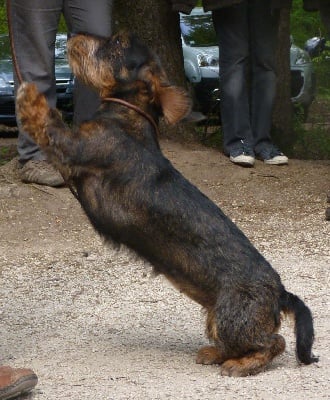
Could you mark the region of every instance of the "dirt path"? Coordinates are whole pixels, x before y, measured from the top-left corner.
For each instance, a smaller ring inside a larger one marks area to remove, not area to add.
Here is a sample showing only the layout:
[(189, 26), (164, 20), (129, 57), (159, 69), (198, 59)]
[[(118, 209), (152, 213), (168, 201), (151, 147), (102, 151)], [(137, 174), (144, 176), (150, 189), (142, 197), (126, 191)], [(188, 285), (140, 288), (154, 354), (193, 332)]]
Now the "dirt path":
[(293, 328), (290, 321), (284, 321), (281, 331), (287, 340), (287, 349), (266, 372), (254, 377), (242, 378), (220, 377), (218, 366), (203, 366), (195, 364), (195, 354), (200, 346), (207, 343), (204, 334), (204, 318), (199, 306), (182, 296), (161, 277), (153, 278), (150, 267), (123, 251), (106, 248), (90, 226), (80, 208), (68, 189), (55, 189), (21, 184), (16, 175), (14, 160), (0, 168), (0, 304), (1, 338), (0, 345), (1, 363), (32, 367), (39, 375), (39, 383), (35, 391), (25, 398), (35, 400), (186, 399), (330, 399), (330, 329), (329, 308), (330, 222), (325, 221), (326, 195), (329, 189), (330, 163), (326, 162), (292, 160), (288, 167), (271, 167), (257, 161), (255, 169), (244, 169), (233, 165), (218, 152), (198, 145), (183, 146), (163, 139), (162, 146), (167, 156), (181, 172), (219, 205), (240, 227), (279, 272), (287, 288), (303, 298), (313, 311), (316, 331), (315, 352), (322, 358), (318, 365), (299, 367), (295, 361)]

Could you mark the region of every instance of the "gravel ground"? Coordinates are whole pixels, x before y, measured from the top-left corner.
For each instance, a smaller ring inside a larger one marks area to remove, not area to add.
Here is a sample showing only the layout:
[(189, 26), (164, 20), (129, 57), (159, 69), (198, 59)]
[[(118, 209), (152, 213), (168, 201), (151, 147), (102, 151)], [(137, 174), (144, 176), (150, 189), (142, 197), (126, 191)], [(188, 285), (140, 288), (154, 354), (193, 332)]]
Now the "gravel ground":
[(295, 360), (293, 326), (290, 320), (284, 320), (281, 332), (287, 340), (287, 349), (265, 372), (253, 377), (241, 378), (221, 377), (218, 366), (203, 366), (195, 364), (195, 355), (201, 345), (208, 344), (204, 335), (204, 316), (199, 306), (179, 293), (162, 277), (154, 277), (150, 267), (124, 249), (115, 249), (105, 246), (92, 228), (68, 189), (57, 189), (21, 184), (17, 176), (16, 159), (0, 167), (0, 276), (1, 364), (32, 367), (39, 376), (38, 387), (24, 399), (42, 400), (197, 399), (330, 399), (329, 371), (330, 359), (329, 339), (330, 333), (329, 307), (330, 221), (325, 221), (326, 195), (329, 190), (329, 162), (290, 160), (290, 165), (285, 167), (267, 166), (260, 162), (251, 170), (232, 165), (220, 152), (193, 144), (183, 146), (172, 141), (162, 140), (164, 152), (180, 171), (221, 207), (240, 227), (279, 272), (287, 289), (303, 298), (313, 312), (316, 332), (314, 351), (320, 358), (320, 363), (309, 366), (299, 366)]

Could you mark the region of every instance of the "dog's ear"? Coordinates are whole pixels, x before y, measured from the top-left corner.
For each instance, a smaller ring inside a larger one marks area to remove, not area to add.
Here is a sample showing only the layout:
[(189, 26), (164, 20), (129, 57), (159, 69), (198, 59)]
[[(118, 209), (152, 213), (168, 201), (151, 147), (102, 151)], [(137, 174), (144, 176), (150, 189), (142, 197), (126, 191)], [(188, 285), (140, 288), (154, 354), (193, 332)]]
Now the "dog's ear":
[(147, 84), (152, 95), (152, 99), (161, 109), (166, 121), (170, 124), (174, 124), (185, 118), (191, 112), (192, 104), (191, 98), (183, 88), (171, 85), (164, 70), (161, 67), (157, 61), (154, 61), (142, 67), (139, 71), (138, 77)]
[(174, 124), (178, 122), (187, 116), (191, 111), (192, 103), (190, 98), (187, 92), (182, 88), (174, 86), (160, 86), (157, 93), (159, 102), (161, 106), (165, 120), (170, 124)]

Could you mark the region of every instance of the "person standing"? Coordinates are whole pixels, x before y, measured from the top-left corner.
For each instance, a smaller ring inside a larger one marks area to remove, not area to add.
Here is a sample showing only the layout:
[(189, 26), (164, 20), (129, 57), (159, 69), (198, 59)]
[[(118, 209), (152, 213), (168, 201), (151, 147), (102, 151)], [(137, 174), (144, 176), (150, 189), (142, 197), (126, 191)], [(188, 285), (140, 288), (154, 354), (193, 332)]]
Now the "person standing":
[[(265, 163), (275, 165), (288, 164), (288, 158), (272, 143), (271, 134), (272, 113), (276, 90), (276, 62), (275, 58), (279, 25), (279, 8), (291, 6), (291, 0), (203, 0), (204, 11), (212, 11), (213, 22), (218, 41), (220, 58), (220, 69), (221, 113), (224, 147), (224, 151), (233, 163), (249, 167), (253, 166), (256, 157), (262, 159)], [(192, 0), (172, 0), (173, 9), (188, 14), (197, 2)]]
[[(45, 95), (50, 107), (56, 107), (55, 56), (55, 42), (60, 18), (63, 13), (69, 35), (82, 32), (104, 36), (110, 36), (112, 26), (111, 22), (112, 6), (112, 0), (14, 0), (7, 0), (7, 11), (13, 56), (17, 69), (15, 76), (15, 85), (16, 91), (21, 80), (35, 83), (41, 93)], [(19, 130), (17, 147), (19, 156), (20, 174), (22, 181), (28, 183), (36, 183), (56, 187), (64, 184), (63, 178), (47, 161), (37, 145), (27, 134), (23, 132), (18, 121)], [(78, 124), (92, 116), (100, 104), (97, 94), (75, 79), (74, 98), (74, 112), (73, 123)]]

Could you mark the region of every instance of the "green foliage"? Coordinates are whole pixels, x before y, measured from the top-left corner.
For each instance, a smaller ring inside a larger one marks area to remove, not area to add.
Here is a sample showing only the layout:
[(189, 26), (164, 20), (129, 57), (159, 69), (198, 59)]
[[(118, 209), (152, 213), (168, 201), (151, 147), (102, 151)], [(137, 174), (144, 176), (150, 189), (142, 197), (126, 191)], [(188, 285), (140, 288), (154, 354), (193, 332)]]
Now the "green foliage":
[(67, 32), (67, 28), (63, 15), (62, 15), (59, 23), (58, 32), (64, 33)]
[(321, 22), (320, 17), (318, 12), (307, 12), (303, 10), (302, 4), (302, 0), (293, 0), (293, 6), (291, 12), (291, 33), (294, 39), (295, 45), (296, 43), (299, 47), (303, 47), (306, 40), (312, 37), (317, 36), (325, 36), (325, 30)]
[(302, 159), (317, 159), (330, 160), (330, 142), (329, 137), (330, 135), (329, 128), (325, 128), (323, 124), (316, 124), (311, 126), (307, 129), (300, 125), (298, 129), (297, 140), (294, 146), (293, 153), (295, 158)]
[(330, 51), (326, 50), (317, 58), (313, 59), (314, 67), (317, 79), (317, 96), (323, 99), (323, 100), (327, 100), (329, 104), (330, 109)]
[(4, 0), (0, 0), (0, 34), (2, 33), (6, 33), (8, 32), (8, 28), (6, 10), (5, 5), (6, 1)]
[(316, 75), (317, 89), (317, 97), (323, 100), (328, 102), (328, 107), (330, 107), (330, 40), (328, 40), (325, 45), (325, 50), (323, 50), (319, 56), (313, 58), (314, 71)]
[(17, 149), (15, 145), (11, 145), (9, 146), (0, 146), (0, 166), (3, 165), (12, 159), (16, 156), (17, 156)]

